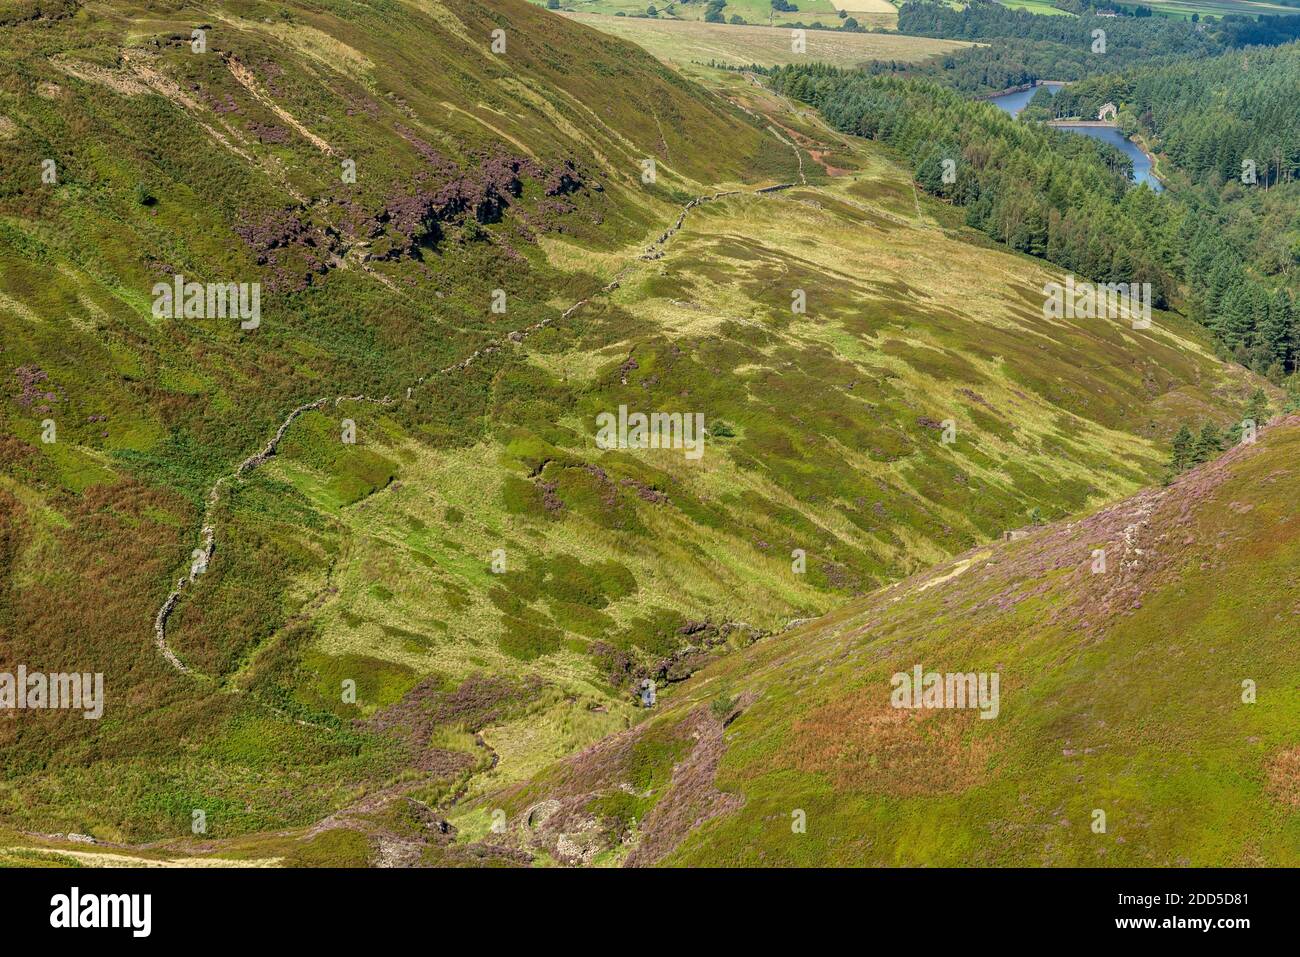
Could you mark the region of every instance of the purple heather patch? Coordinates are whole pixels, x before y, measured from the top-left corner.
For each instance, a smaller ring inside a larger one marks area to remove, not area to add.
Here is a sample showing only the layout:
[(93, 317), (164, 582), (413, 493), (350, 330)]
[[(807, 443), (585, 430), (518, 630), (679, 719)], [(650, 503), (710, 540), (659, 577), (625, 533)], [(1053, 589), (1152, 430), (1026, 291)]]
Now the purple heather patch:
[[(33, 364), (15, 368), (13, 375), (19, 386), (19, 392), (15, 399), (20, 406), (31, 407), (35, 402), (50, 403), (61, 401), (56, 391), (48, 391), (48, 373)], [(45, 409), (43, 404), (40, 408)]]
[[(435, 247), (447, 225), (499, 223), (524, 193), (526, 179), (537, 183), (547, 198), (534, 203), (529, 215), (522, 208), (514, 222), (514, 235), (528, 242), (539, 232), (560, 230), (562, 218), (577, 208), (563, 198), (584, 187), (582, 174), (570, 160), (548, 167), (531, 158), (499, 150), (477, 154), (468, 169), (461, 170), (432, 146), (398, 123), (396, 129), (427, 163), (409, 186), (393, 188), (377, 213), (350, 198), (332, 200), (329, 207), (337, 214), (335, 225), (321, 229), (305, 206), (242, 214), (234, 232), (246, 243), (259, 264), (273, 269), (270, 291), (298, 291), (310, 284), (314, 276), (328, 272), (344, 255), (348, 244), (384, 238), (369, 255), (384, 260), (412, 256), (420, 246)], [(289, 134), (280, 127), (251, 122), (249, 129), (265, 142), (282, 142)], [(508, 244), (502, 246), (508, 255), (519, 256)]]
[(262, 143), (285, 144), (289, 142), (291, 137), (288, 129), (280, 126), (253, 121), (248, 124), (249, 131)]

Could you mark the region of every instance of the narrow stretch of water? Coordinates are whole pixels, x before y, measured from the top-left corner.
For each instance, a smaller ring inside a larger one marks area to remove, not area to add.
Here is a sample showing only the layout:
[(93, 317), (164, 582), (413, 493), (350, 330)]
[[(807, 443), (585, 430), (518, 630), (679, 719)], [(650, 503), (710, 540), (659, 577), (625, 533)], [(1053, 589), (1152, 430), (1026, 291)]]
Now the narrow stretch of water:
[[(1064, 124), (1054, 128), (1089, 136), (1103, 141), (1120, 149), (1132, 159), (1134, 180), (1138, 183), (1145, 183), (1156, 192), (1163, 190), (1163, 186), (1153, 173), (1150, 159), (1135, 143), (1126, 137), (1117, 128)], [(1034, 94), (1034, 88), (993, 97), (989, 101), (1013, 116), (1018, 115), (1026, 106)], [(1063, 84), (1045, 84), (1054, 96)]]
[(1121, 150), (1129, 156), (1133, 163), (1133, 178), (1138, 183), (1145, 183), (1154, 191), (1162, 191), (1164, 187), (1152, 172), (1152, 165), (1150, 159), (1134, 142), (1123, 135), (1117, 128), (1109, 127), (1081, 126), (1067, 124), (1054, 127), (1085, 135), (1101, 140)]
[[(1004, 94), (992, 98), (988, 100), (1012, 116), (1016, 116), (1026, 107), (1036, 91), (1036, 87), (1025, 90)], [(1064, 84), (1060, 83), (1050, 83), (1046, 82), (1040, 85), (1046, 86), (1052, 95), (1056, 94)]]

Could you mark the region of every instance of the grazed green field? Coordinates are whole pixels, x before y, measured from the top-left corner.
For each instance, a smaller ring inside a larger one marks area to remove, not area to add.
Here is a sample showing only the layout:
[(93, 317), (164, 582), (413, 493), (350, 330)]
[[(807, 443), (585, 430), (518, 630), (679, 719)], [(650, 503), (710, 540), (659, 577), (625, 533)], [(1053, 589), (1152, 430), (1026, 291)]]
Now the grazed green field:
[(1036, 14), (1058, 16), (1073, 16), (1074, 14), (1056, 7), (1048, 0), (998, 0), (1005, 6), (1015, 9), (1027, 10)]
[(1242, 15), (1255, 17), (1262, 15), (1272, 16), (1300, 14), (1300, 10), (1295, 7), (1253, 0), (1155, 0), (1148, 4), (1157, 14), (1181, 16), (1188, 19), (1193, 14), (1198, 14), (1202, 17), (1210, 16)]
[(755, 64), (766, 67), (789, 63), (822, 62), (844, 67), (854, 67), (874, 59), (917, 62), (972, 44), (964, 42), (886, 34), (851, 33), (835, 31), (806, 31), (806, 53), (792, 53), (790, 29), (761, 26), (744, 26), (687, 21), (621, 18), (602, 15), (574, 13), (571, 18), (606, 33), (637, 44), (661, 59), (672, 63), (711, 62), (740, 66)]

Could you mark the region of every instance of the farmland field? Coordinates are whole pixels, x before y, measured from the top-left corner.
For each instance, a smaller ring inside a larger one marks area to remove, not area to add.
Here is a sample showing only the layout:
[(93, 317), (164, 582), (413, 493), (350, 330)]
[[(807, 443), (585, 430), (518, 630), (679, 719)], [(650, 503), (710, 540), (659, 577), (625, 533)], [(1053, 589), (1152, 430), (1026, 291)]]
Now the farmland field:
[[(687, 3), (675, 2), (652, 2), (648, 0), (560, 0), (560, 10), (567, 13), (599, 14), (621, 18), (666, 22), (682, 21), (703, 23), (707, 7), (705, 0)], [(800, 0), (792, 5), (795, 9), (782, 12), (773, 9), (769, 0), (729, 0), (721, 11), (726, 21), (738, 16), (747, 24), (781, 25), (794, 23), (813, 24), (835, 27), (842, 22), (837, 11), (838, 5), (829, 0)], [(897, 9), (887, 0), (845, 0), (864, 9), (851, 14), (863, 27), (893, 29), (897, 23)], [(648, 6), (655, 6), (656, 16), (647, 16)]]
[(789, 29), (642, 18), (628, 18), (586, 14), (569, 14), (571, 18), (606, 33), (637, 44), (663, 61), (679, 63), (715, 61), (736, 66), (755, 64), (769, 66), (789, 63), (818, 61), (849, 68), (873, 59), (888, 59), (914, 62), (971, 45), (965, 42), (896, 35), (811, 31), (807, 33), (807, 54), (792, 55)]
[[(1193, 14), (1198, 14), (1202, 17), (1208, 16), (1247, 15), (1251, 16), (1300, 14), (1300, 9), (1254, 0), (1145, 0), (1144, 5), (1150, 7), (1158, 15), (1188, 18)], [(1015, 9), (1022, 9), (1045, 15), (1071, 16), (1069, 12), (1055, 8), (1049, 0), (997, 0), (1004, 6)]]
[(860, 14), (891, 14), (896, 13), (896, 6), (888, 0), (831, 0), (837, 10), (843, 10), (852, 14), (856, 17)]
[(1208, 16), (1245, 15), (1253, 16), (1262, 15), (1293, 15), (1300, 14), (1300, 9), (1252, 0), (1151, 0), (1146, 5), (1151, 7), (1157, 14), (1188, 17), (1195, 13), (1203, 17)]
[(1072, 16), (1075, 15), (1053, 6), (1050, 0), (998, 0), (1004, 6), (1014, 9), (1022, 9), (1037, 14), (1053, 16)]

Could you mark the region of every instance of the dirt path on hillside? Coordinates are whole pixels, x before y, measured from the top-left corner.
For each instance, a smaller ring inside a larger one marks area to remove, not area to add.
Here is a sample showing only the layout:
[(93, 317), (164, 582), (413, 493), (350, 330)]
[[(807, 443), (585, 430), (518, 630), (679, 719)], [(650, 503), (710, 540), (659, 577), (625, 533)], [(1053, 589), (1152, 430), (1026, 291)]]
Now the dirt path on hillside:
[[(411, 400), (415, 392), (433, 378), (465, 370), (477, 360), (512, 343), (522, 342), (526, 337), (558, 321), (566, 319), (591, 302), (616, 290), (637, 261), (653, 261), (662, 258), (666, 246), (683, 226), (690, 212), (701, 204), (736, 195), (769, 195), (807, 184), (800, 148), (775, 127), (784, 125), (764, 114), (772, 133), (793, 150), (797, 160), (799, 181), (749, 189), (722, 190), (700, 195), (685, 203), (675, 221), (607, 284), (594, 294), (574, 302), (559, 315), (510, 333), (481, 347), (459, 362), (420, 377), (405, 388), (402, 399), (392, 396), (343, 395), (318, 398), (302, 404), (289, 413), (261, 450), (245, 459), (231, 472), (217, 479), (207, 497), (199, 541), (192, 553), (189, 574), (180, 579), (159, 608), (154, 620), (154, 640), (159, 653), (179, 672), (203, 679), (214, 680), (185, 664), (167, 643), (167, 624), (188, 588), (204, 573), (215, 551), (217, 534), (214, 513), (228, 484), (253, 472), (277, 453), (280, 444), (295, 421), (305, 413), (348, 402), (367, 402), (388, 406)], [(747, 80), (772, 95), (788, 111), (797, 116), (811, 116), (820, 128), (839, 141), (848, 143), (849, 137), (833, 129), (819, 117), (801, 110), (787, 98), (763, 86), (753, 74), (745, 73)], [(842, 202), (905, 225), (915, 225), (905, 219), (837, 195)], [(752, 110), (733, 102), (736, 107), (754, 115)]]
[[(305, 414), (349, 402), (366, 402), (391, 407), (412, 399), (416, 391), (438, 377), (466, 370), (476, 361), (572, 315), (590, 303), (617, 290), (638, 263), (661, 259), (667, 245), (684, 225), (693, 208), (734, 195), (764, 196), (807, 184), (800, 148), (773, 126), (768, 129), (796, 154), (799, 181), (746, 189), (722, 190), (699, 195), (684, 204), (673, 223), (614, 275), (613, 279), (594, 293), (575, 302), (558, 315), (490, 341), (460, 361), (420, 377), (395, 396), (341, 395), (307, 400), (289, 412), (263, 446), (214, 482), (207, 496), (199, 538), (192, 553), (189, 573), (178, 580), (154, 618), (154, 642), (160, 654), (178, 672), (215, 684), (217, 679), (185, 664), (167, 642), (167, 625), (189, 587), (205, 572), (216, 550), (218, 532), (215, 513), (230, 483), (251, 474), (276, 455), (283, 440), (296, 421)], [(410, 794), (430, 781), (423, 777), (377, 789), (334, 811), (308, 827), (304, 834), (308, 838), (335, 828), (355, 829), (378, 841), (380, 864), (399, 867), (419, 857), (419, 842), (381, 827), (366, 819), (395, 800), (412, 800)], [(439, 817), (458, 801), (468, 789), (468, 783), (436, 809), (421, 805), (427, 814)], [(788, 631), (814, 619), (794, 619), (776, 632)], [(494, 768), (498, 756), (479, 735), (478, 743), (490, 752)], [(277, 714), (301, 724), (311, 724), (272, 708)], [(770, 634), (739, 622), (732, 626), (750, 628), (760, 636)], [(131, 845), (116, 845), (121, 850), (133, 849)], [(242, 689), (228, 688), (234, 694)]]
[[(186, 665), (167, 643), (167, 624), (189, 586), (205, 573), (216, 548), (217, 532), (214, 515), (226, 487), (232, 481), (247, 476), (273, 457), (293, 423), (305, 413), (348, 402), (368, 402), (390, 407), (411, 400), (416, 390), (425, 387), (429, 380), (468, 368), (476, 361), (512, 343), (521, 342), (528, 336), (570, 316), (591, 302), (616, 290), (635, 264), (635, 260), (618, 272), (614, 278), (597, 292), (574, 303), (557, 316), (548, 318), (489, 342), (458, 362), (420, 377), (406, 387), (402, 399), (392, 396), (342, 395), (318, 398), (301, 404), (288, 414), (261, 450), (243, 460), (229, 473), (217, 479), (207, 497), (199, 540), (192, 553), (189, 573), (180, 579), (159, 608), (154, 618), (154, 642), (162, 657), (179, 672), (207, 680), (215, 679)], [(705, 203), (733, 195), (766, 195), (794, 187), (796, 183), (784, 183), (750, 190), (719, 191), (695, 197), (685, 204), (674, 223), (637, 256), (637, 261), (657, 260), (662, 257), (665, 246), (681, 228), (691, 210)]]

